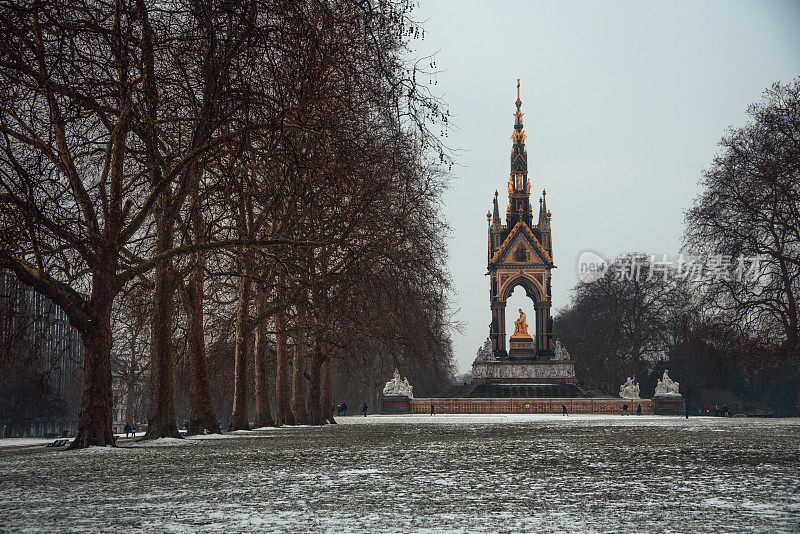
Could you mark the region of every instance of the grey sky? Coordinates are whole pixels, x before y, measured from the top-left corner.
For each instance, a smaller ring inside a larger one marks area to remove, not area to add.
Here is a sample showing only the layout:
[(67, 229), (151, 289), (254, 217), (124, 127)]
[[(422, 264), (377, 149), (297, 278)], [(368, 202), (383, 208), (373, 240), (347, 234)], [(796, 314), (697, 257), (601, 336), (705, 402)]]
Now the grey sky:
[[(762, 91), (774, 81), (787, 81), (800, 74), (800, 2), (731, 1), (709, 2), (482, 2), (422, 0), (414, 16), (425, 24), (425, 40), (416, 44), (420, 53), (436, 52), (437, 89), (450, 106), (456, 127), (447, 140), (452, 147), (461, 149), (444, 211), (454, 230), (448, 249), (456, 296), (453, 305), (466, 330), (453, 339), (460, 371), (468, 370), (477, 348), (488, 335), (489, 312), (486, 270), (486, 214), (495, 190), (500, 191), (501, 213), (505, 211), (516, 81), (520, 77), (534, 211), (543, 187), (552, 213), (554, 260), (553, 289), (554, 311), (566, 306), (577, 280), (575, 265), (579, 252), (591, 248), (610, 258), (621, 252), (676, 253), (680, 246), (684, 212), (698, 192), (697, 181), (716, 153), (718, 141), (729, 126), (744, 124), (747, 105), (760, 99)], [(532, 313), (532, 306), (516, 293), (507, 307), (512, 322), (520, 305)]]

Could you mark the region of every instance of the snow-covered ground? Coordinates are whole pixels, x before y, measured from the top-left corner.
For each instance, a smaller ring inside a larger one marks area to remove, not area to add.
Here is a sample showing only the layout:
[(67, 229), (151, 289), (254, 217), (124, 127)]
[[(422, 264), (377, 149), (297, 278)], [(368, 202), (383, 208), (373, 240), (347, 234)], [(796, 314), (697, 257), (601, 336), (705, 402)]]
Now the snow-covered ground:
[(0, 438), (0, 449), (5, 448), (44, 445), (52, 442), (57, 438), (37, 438)]
[(636, 417), (627, 416), (487, 415), (349, 416), (335, 426), (269, 429), (190, 439), (124, 443), (122, 447), (59, 452), (41, 447), (0, 451), (0, 531), (118, 531), (173, 532), (314, 531), (413, 532), (580, 531), (702, 531), (737, 532), (745, 530), (797, 532), (800, 528), (800, 420)]

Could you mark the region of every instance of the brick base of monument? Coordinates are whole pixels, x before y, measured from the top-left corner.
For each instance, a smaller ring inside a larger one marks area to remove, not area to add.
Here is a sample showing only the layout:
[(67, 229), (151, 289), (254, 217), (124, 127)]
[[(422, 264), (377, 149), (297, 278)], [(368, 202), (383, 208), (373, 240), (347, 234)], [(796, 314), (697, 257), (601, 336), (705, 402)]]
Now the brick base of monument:
[[(533, 413), (562, 414), (564, 406), (569, 414), (623, 414), (636, 415), (637, 407), (641, 405), (643, 415), (650, 415), (654, 414), (653, 401), (649, 399), (634, 400), (628, 399), (594, 399), (478, 399), (460, 398), (456, 399), (422, 398), (411, 399), (411, 412), (415, 414), (430, 414), (433, 402), (435, 414), (516, 414)], [(628, 408), (626, 413), (623, 407), (627, 404)]]
[(385, 396), (381, 398), (381, 407), (380, 414), (408, 414), (412, 412), (412, 399), (404, 396)]

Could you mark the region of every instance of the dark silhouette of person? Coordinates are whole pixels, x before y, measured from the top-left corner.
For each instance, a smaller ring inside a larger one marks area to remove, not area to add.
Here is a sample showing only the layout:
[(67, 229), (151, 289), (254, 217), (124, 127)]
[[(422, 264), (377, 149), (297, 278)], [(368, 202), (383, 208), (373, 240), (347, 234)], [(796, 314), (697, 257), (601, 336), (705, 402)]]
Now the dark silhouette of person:
[(347, 405), (344, 401), (341, 405), (341, 411), (342, 409), (341, 415), (346, 416), (347, 409)]
[(566, 405), (562, 404), (562, 412), (564, 416), (566, 416), (568, 415), (568, 411)]
[(642, 409), (641, 404), (638, 404), (637, 409), (636, 411), (637, 415), (642, 415)]
[(623, 405), (623, 414), (626, 415), (627, 415), (628, 408), (628, 404), (627, 403)]
[(367, 417), (367, 413), (369, 408), (369, 405), (366, 403), (364, 403), (362, 407), (362, 411), (364, 415), (364, 417)]
[(435, 402), (431, 401), (430, 410), (430, 414), (431, 416), (435, 415), (435, 408), (434, 403)]

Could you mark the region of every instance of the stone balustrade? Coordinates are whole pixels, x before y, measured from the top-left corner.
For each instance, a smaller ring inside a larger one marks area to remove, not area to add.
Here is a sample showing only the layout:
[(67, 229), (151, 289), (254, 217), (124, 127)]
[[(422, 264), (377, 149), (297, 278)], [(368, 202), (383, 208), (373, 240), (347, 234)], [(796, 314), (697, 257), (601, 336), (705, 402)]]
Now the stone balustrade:
[(652, 399), (631, 400), (627, 399), (603, 399), (593, 398), (575, 399), (571, 398), (519, 399), (425, 398), (416, 398), (411, 400), (411, 413), (420, 414), (430, 414), (432, 401), (434, 405), (434, 411), (438, 414), (502, 414), (549, 413), (562, 414), (562, 405), (566, 407), (569, 414), (624, 414), (623, 405), (628, 404), (628, 414), (635, 414), (638, 404), (642, 405), (642, 414), (652, 415), (654, 412)]

